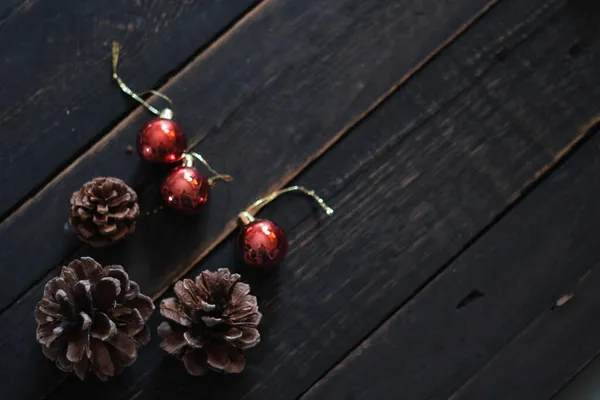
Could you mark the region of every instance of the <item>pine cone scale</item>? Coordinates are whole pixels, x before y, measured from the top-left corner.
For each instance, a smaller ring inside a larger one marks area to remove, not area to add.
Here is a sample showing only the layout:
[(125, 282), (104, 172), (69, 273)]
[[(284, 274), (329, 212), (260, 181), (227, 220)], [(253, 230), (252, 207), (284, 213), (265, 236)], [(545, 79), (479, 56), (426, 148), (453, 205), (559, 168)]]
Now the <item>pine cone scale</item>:
[(208, 366), (205, 354), (200, 352), (190, 349), (186, 351), (183, 357), (183, 361), (186, 368), (188, 372), (192, 375), (196, 376), (200, 376), (204, 374), (208, 371)]
[(92, 295), (95, 307), (100, 310), (105, 311), (109, 310), (114, 307), (115, 302), (116, 303), (118, 296), (121, 291), (120, 284), (119, 280), (111, 277), (104, 277), (97, 282), (94, 291)]
[(174, 287), (174, 290), (177, 296), (180, 300), (185, 306), (195, 308), (198, 303), (202, 302), (202, 295), (200, 291), (196, 286), (193, 281), (189, 279), (185, 279), (185, 280), (177, 282)]
[(59, 335), (55, 334), (54, 330), (59, 326), (59, 322), (50, 322), (43, 325), (37, 327), (36, 334), (37, 340), (44, 345), (49, 346), (57, 339)]
[(147, 325), (145, 325), (144, 329), (137, 334), (134, 338), (134, 339), (138, 345), (139, 346), (143, 346), (149, 343), (151, 338), (150, 331)]
[(78, 363), (74, 364), (74, 369), (73, 367), (74, 372), (79, 379), (84, 380), (85, 378), (86, 373), (89, 367), (89, 362), (88, 358), (84, 358)]
[(108, 376), (113, 376), (115, 372), (114, 370), (114, 366), (106, 345), (102, 342), (98, 341), (94, 341), (91, 345), (91, 349), (93, 356), (91, 361), (93, 365), (96, 370), (96, 375), (102, 380), (106, 380)]
[(173, 298), (169, 298), (162, 301), (160, 305), (160, 311), (163, 316), (178, 324), (183, 326), (190, 327), (192, 323), (191, 319), (187, 316), (181, 304), (180, 304)]
[(92, 325), (92, 319), (86, 312), (82, 311), (80, 311), (78, 316), (79, 320), (79, 325), (81, 326), (81, 330), (88, 330)]
[(74, 303), (78, 304), (80, 309), (85, 312), (89, 315), (93, 315), (94, 311), (93, 306), (93, 302), (91, 290), (91, 283), (88, 279), (81, 281), (77, 282), (74, 287), (73, 292)]
[(190, 347), (199, 349), (203, 347), (205, 342), (204, 341), (201, 337), (195, 337), (191, 331), (187, 331), (183, 333), (183, 337), (185, 341)]
[(241, 336), (242, 338), (243, 333), (242, 331), (234, 327), (233, 327), (223, 336), (225, 340), (230, 341), (232, 341), (240, 338)]
[(70, 291), (70, 287), (63, 278), (56, 277), (58, 278), (54, 278), (47, 283), (44, 289), (44, 297), (47, 299), (54, 299), (58, 290)]
[(40, 303), (38, 310), (40, 314), (45, 316), (43, 322), (51, 322), (55, 320), (54, 318), (61, 317), (61, 311), (59, 304), (47, 299)]
[(228, 352), (227, 348), (219, 344), (214, 344), (214, 345), (206, 349), (207, 361), (208, 365), (212, 368), (218, 371), (224, 370), (230, 363)]
[(164, 321), (159, 325), (158, 329), (158, 333), (160, 337), (164, 339), (161, 343), (161, 348), (170, 354), (175, 355), (179, 355), (187, 343), (184, 337), (184, 332), (178, 329), (173, 329), (170, 322)]
[(137, 345), (135, 341), (130, 337), (124, 333), (118, 331), (115, 335), (110, 338), (107, 342), (117, 349), (122, 353), (128, 357), (132, 359), (136, 357), (137, 351)]
[[(120, 204), (131, 202), (133, 198), (132, 197), (130, 193), (126, 193), (120, 196), (115, 196), (107, 198), (107, 205), (110, 207), (116, 207), (122, 205)], [(125, 209), (127, 208), (122, 208)]]
[(69, 289), (68, 293), (61, 289), (56, 292), (55, 300), (59, 306), (61, 314), (66, 315), (73, 319), (76, 315), (76, 311), (72, 305), (73, 295)]
[(87, 331), (83, 331), (78, 334), (77, 340), (69, 341), (67, 349), (66, 357), (71, 363), (75, 363), (80, 362), (83, 358), (87, 348), (89, 347), (89, 339)]
[(94, 322), (92, 326), (91, 332), (91, 336), (95, 339), (103, 341), (109, 340), (113, 336), (117, 333), (117, 327), (115, 323), (105, 314), (98, 311), (95, 315)]
[(144, 295), (138, 294), (137, 296), (129, 300), (129, 304), (140, 312), (143, 318), (146, 320), (150, 317), (154, 309), (154, 303), (150, 297)]
[(121, 266), (114, 265), (111, 265), (104, 267), (107, 276), (118, 280), (121, 288), (123, 292), (127, 292), (130, 288), (130, 282), (127, 274)]
[(120, 331), (121, 330), (129, 336), (134, 336), (141, 332), (145, 325), (145, 320), (139, 310), (135, 309), (128, 314), (124, 314), (116, 317), (113, 312), (113, 317), (119, 326)]
[[(143, 298), (147, 298), (146, 296), (140, 295), (140, 291), (139, 287), (136, 282), (130, 281), (130, 286), (129, 290), (125, 293), (125, 299), (129, 300), (133, 300), (140, 296)], [(154, 307), (152, 304), (152, 308)]]

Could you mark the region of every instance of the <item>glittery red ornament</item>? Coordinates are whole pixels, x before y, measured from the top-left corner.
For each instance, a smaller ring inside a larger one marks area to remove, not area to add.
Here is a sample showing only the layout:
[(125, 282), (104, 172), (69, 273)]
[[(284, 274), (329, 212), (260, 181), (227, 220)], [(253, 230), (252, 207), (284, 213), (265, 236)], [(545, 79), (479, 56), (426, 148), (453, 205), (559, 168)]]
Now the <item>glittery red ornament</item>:
[(189, 214), (196, 214), (201, 212), (209, 196), (211, 185), (204, 175), (195, 168), (191, 167), (177, 167), (171, 171), (163, 183), (161, 190), (161, 194), (164, 204), (177, 211)]
[(171, 164), (181, 159), (186, 149), (186, 139), (179, 125), (171, 119), (157, 118), (150, 121), (137, 135), (137, 149), (140, 155), (144, 160), (157, 163)]
[(242, 227), (238, 240), (238, 246), (244, 261), (249, 267), (264, 268), (269, 268), (278, 266), (283, 261), (288, 249), (288, 241), (286, 235), (280, 226), (269, 220), (261, 219), (257, 219)]
[(313, 198), (326, 214), (330, 215), (334, 213), (333, 209), (327, 206), (324, 201), (311, 190), (301, 186), (291, 186), (274, 192), (254, 202), (244, 211), (238, 215), (238, 221), (241, 227), (241, 231), (238, 240), (238, 249), (245, 263), (250, 267), (261, 268), (265, 269), (277, 266), (283, 262), (288, 249), (288, 241), (286, 235), (280, 226), (269, 220), (261, 219), (255, 219), (255, 214), (266, 205), (283, 194), (293, 192), (297, 192), (302, 193)]

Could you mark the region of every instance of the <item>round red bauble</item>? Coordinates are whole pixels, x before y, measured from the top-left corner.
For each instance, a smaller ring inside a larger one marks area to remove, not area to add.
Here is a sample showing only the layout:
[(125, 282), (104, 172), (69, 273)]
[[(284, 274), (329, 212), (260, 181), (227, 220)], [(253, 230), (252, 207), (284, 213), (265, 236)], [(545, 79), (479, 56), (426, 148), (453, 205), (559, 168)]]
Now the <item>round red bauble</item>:
[(150, 121), (137, 135), (137, 149), (140, 155), (144, 160), (157, 163), (171, 164), (181, 159), (186, 149), (186, 139), (179, 125), (172, 120), (160, 118), (157, 118)]
[(288, 241), (285, 233), (280, 226), (269, 220), (261, 219), (257, 219), (242, 227), (238, 241), (238, 246), (244, 261), (249, 267), (264, 268), (269, 268), (277, 266), (282, 262), (287, 252), (288, 246)]
[(193, 167), (177, 167), (172, 170), (163, 183), (161, 190), (161, 197), (166, 205), (177, 211), (189, 214), (196, 214), (201, 212), (208, 199), (210, 191), (210, 184), (203, 174)]

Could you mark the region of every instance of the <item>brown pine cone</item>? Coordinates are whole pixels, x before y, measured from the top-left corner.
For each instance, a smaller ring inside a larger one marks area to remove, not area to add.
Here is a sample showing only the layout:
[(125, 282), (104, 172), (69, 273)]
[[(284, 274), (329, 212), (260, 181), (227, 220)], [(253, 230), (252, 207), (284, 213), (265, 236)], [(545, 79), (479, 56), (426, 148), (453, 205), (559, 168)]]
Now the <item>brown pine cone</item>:
[(94, 179), (84, 184), (79, 191), (73, 193), (70, 203), (69, 223), (72, 229), (81, 240), (95, 247), (101, 247), (115, 243), (134, 231), (136, 224), (136, 220), (140, 213), (136, 192), (120, 179), (110, 177)]
[(256, 346), (261, 339), (257, 328), (262, 316), (258, 309), (256, 297), (249, 294), (250, 288), (248, 284), (239, 282), (240, 275), (230, 273), (229, 269), (220, 269), (216, 272), (204, 271), (195, 280), (187, 279), (177, 282), (175, 286), (176, 298), (167, 298), (161, 302), (160, 312), (169, 321), (162, 322), (158, 328), (158, 334), (163, 339), (161, 346), (165, 351), (182, 359), (188, 372), (193, 375), (203, 375), (208, 369), (228, 373), (239, 373), (245, 368), (245, 359), (243, 350)]
[(88, 373), (93, 373), (102, 380), (119, 373), (135, 361), (139, 347), (148, 343), (150, 334), (146, 323), (154, 309), (153, 301), (147, 296), (140, 294), (139, 287), (136, 282), (130, 280), (123, 267), (115, 265), (103, 267), (90, 257), (73, 260), (68, 266), (62, 268), (61, 275), (52, 279), (45, 285), (44, 296), (35, 309), (35, 318), (38, 325), (36, 330), (38, 342), (42, 344), (42, 349), (45, 356), (54, 361), (58, 368), (67, 372), (73, 372), (83, 381)]

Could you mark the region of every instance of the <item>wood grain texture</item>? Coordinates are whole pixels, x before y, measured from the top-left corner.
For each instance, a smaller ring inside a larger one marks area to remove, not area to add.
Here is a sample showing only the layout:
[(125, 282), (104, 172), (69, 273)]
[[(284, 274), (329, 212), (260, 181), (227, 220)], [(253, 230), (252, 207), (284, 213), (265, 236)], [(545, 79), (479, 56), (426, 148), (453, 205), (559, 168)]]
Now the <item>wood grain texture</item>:
[(259, 0), (171, 0), (165, 1), (147, 0), (102, 2), (70, 0), (57, 1), (24, 0), (3, 2), (4, 15), (0, 9), (0, 75), (2, 82), (0, 89), (0, 184), (2, 188), (0, 199), (0, 216), (3, 216), (61, 170), (76, 156), (105, 134), (108, 129), (133, 108), (133, 104), (118, 93), (110, 74), (110, 44), (115, 39), (124, 43), (121, 72), (132, 87), (145, 90), (165, 81), (228, 25)]
[[(598, 112), (593, 103), (600, 93), (595, 92), (595, 57), (583, 53), (575, 58), (568, 55), (572, 43), (580, 37), (563, 2), (530, 3), (505, 1), (499, 5), (421, 71), (325, 155), (301, 174), (295, 182), (317, 188), (338, 212), (330, 219), (317, 219), (303, 199), (291, 199), (272, 204), (263, 215), (283, 225), (292, 241), (292, 253), (277, 275), (258, 276), (242, 271), (258, 296), (264, 316), (262, 345), (249, 353), (249, 366), (242, 376), (211, 376), (199, 379), (186, 376), (177, 361), (163, 357), (156, 340), (124, 376), (105, 385), (92, 386), (94, 398), (188, 398), (202, 394), (208, 398), (257, 399), (285, 399), (299, 396), (372, 330), (417, 291), (503, 212), (533, 178), (563, 157), (564, 149), (581, 140), (580, 129)], [(228, 238), (204, 259), (189, 276), (196, 275), (201, 269), (235, 265), (233, 254), (234, 238)], [(88, 387), (72, 379), (48, 398), (53, 399), (67, 398)], [(456, 305), (473, 290), (461, 286), (456, 289)], [(154, 329), (161, 318), (155, 316), (150, 323)], [(431, 388), (431, 380), (422, 385)]]
[[(573, 287), (600, 259), (600, 250), (594, 237), (600, 218), (595, 194), (600, 193), (600, 136), (595, 133), (600, 129), (598, 123), (590, 134), (594, 135), (590, 141), (513, 209), (424, 289), (400, 309), (308, 392), (302, 399), (352, 398), (357, 399), (396, 399), (400, 395), (416, 399), (548, 399), (600, 350), (597, 338), (599, 327), (593, 320), (598, 310), (596, 277), (584, 280), (580, 306), (573, 304), (580, 290)], [(571, 294), (576, 296), (559, 310), (550, 311), (561, 297)], [(476, 291), (481, 294), (467, 304), (463, 300)]]
[[(393, 85), (400, 81), (451, 36), (463, 28), (487, 3), (472, 0), (446, 4), (431, 1), (429, 19), (417, 18), (421, 13), (416, 1), (408, 8), (382, 1), (361, 2), (337, 0), (299, 5), (292, 1), (269, 2), (254, 10), (230, 32), (203, 53), (162, 89), (177, 102), (182, 124), (195, 145), (208, 133), (198, 149), (219, 169), (238, 177), (235, 187), (217, 186), (207, 214), (200, 220), (179, 217), (166, 213), (140, 221), (137, 234), (109, 252), (77, 247), (74, 240), (56, 235), (65, 222), (61, 214), (73, 189), (102, 170), (103, 174), (119, 176), (136, 187), (142, 187), (143, 208), (150, 209), (156, 193), (159, 172), (139, 166), (137, 158), (126, 156), (122, 150), (148, 116), (138, 109), (0, 226), (0, 236), (9, 241), (2, 266), (13, 265), (17, 261), (32, 267), (26, 271), (4, 269), (3, 298), (5, 305), (34, 279), (43, 279), (1, 316), (4, 321), (19, 320), (18, 329), (11, 329), (0, 343), (6, 358), (12, 364), (11, 373), (0, 377), (2, 387), (7, 387), (7, 394), (24, 393), (26, 397), (39, 398), (58, 384), (60, 374), (44, 360), (33, 340), (20, 350), (13, 346), (34, 330), (29, 312), (39, 298), (44, 281), (54, 274), (53, 268), (74, 251), (80, 255), (93, 255), (102, 263), (122, 263), (147, 294), (158, 295), (178, 276), (203, 256), (208, 248), (214, 247), (232, 228), (231, 221), (238, 211), (260, 195), (286, 183), (316, 154), (320, 154), (349, 123), (359, 117)], [(254, 156), (251, 162), (234, 154), (250, 151)], [(39, 243), (34, 253), (26, 243)], [(432, 28), (430, 24), (432, 16), (440, 21)], [(39, 377), (33, 386), (29, 380), (32, 375)], [(387, 28), (371, 32), (374, 26)]]
[(595, 322), (600, 311), (600, 293), (598, 289), (600, 282), (600, 272), (597, 264), (575, 287), (567, 289), (566, 295), (572, 296), (569, 301), (560, 307), (555, 306), (547, 310), (499, 353), (480, 371), (452, 396), (451, 400), (466, 399), (550, 399), (586, 365), (600, 352), (600, 345), (597, 340), (600, 335), (600, 324)]
[[(221, 200), (210, 205), (205, 220), (175, 218), (175, 222), (166, 226), (165, 221), (174, 221), (170, 214), (142, 220), (136, 236), (107, 255), (126, 265), (139, 282), (151, 292), (163, 289), (186, 268), (195, 262), (233, 227), (232, 218), (254, 199), (285, 183), (340, 132), (417, 64), (423, 60), (485, 5), (481, 0), (465, 0), (447, 5), (431, 1), (432, 16), (442, 21), (432, 30), (429, 19), (414, 20), (421, 10), (416, 6), (406, 9), (397, 5), (375, 1), (357, 6), (350, 0), (323, 3), (316, 1), (309, 7), (290, 2), (266, 3), (249, 15), (241, 24), (201, 55), (163, 89), (178, 103), (180, 121), (194, 146), (208, 133), (198, 150), (219, 169), (238, 177), (234, 186), (219, 185), (213, 196)], [(7, 248), (0, 256), (0, 307), (6, 307), (26, 289), (79, 248), (78, 243), (68, 235), (61, 236), (70, 193), (87, 180), (100, 174), (119, 177), (139, 190), (147, 211), (155, 206), (160, 172), (141, 165), (136, 156), (126, 156), (123, 150), (133, 139), (136, 132), (149, 117), (139, 108), (9, 218), (0, 225), (0, 240)], [(16, 263), (25, 264), (30, 268), (17, 271), (10, 267)], [(374, 26), (388, 27), (370, 35), (365, 34)], [(237, 157), (238, 153), (253, 153), (253, 160)], [(169, 246), (156, 246), (166, 237), (172, 238)], [(30, 242), (36, 243), (36, 252), (30, 252)], [(98, 253), (85, 248), (84, 253)]]
[(598, 372), (598, 367), (600, 358), (597, 356), (587, 364), (583, 365), (580, 370), (570, 381), (565, 384), (561, 390), (551, 397), (551, 400), (570, 400), (574, 399), (581, 400), (594, 400), (598, 392), (597, 380)]

